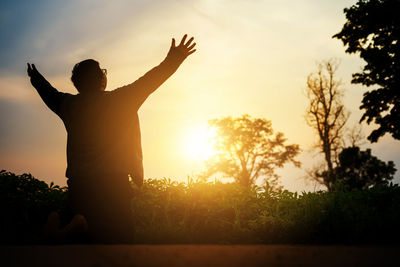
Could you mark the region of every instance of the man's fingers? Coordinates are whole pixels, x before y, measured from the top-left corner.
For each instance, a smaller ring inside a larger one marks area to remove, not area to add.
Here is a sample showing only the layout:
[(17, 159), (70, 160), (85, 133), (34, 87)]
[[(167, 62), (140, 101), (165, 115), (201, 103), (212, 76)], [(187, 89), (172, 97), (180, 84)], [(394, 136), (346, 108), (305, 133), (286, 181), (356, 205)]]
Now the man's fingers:
[(193, 53), (197, 50), (195, 49), (193, 50), (189, 52), (188, 51), (188, 55), (194, 54)]
[[(193, 49), (195, 50), (192, 49), (196, 46), (196, 43), (192, 43), (194, 39), (194, 37), (191, 37), (186, 43), (187, 35), (186, 33), (182, 38), (179, 44), (176, 48), (182, 53), (187, 56), (195, 52), (197, 50)], [(175, 40), (173, 37), (172, 40), (171, 47), (175, 48)]]
[(29, 76), (33, 75), (34, 74), (39, 72), (37, 70), (35, 64), (33, 64), (27, 63), (28, 68), (27, 71)]
[(194, 39), (194, 37), (191, 37), (187, 43), (186, 42), (185, 46), (188, 47)]
[(194, 43), (186, 49), (190, 50), (189, 51), (195, 47), (196, 43)]
[(182, 39), (180, 43), (180, 46), (184, 45), (185, 41), (187, 37), (187, 34), (185, 34)]
[(27, 63), (27, 70), (28, 76), (31, 76), (32, 72), (32, 69), (29, 63)]

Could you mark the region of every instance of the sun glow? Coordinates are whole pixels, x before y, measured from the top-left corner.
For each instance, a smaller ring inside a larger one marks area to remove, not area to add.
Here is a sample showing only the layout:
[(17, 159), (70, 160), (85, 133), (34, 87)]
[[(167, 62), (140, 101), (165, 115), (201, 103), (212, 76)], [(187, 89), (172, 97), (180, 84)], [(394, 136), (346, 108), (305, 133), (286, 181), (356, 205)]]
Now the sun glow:
[(185, 137), (184, 148), (186, 156), (187, 156), (193, 159), (200, 160), (205, 160), (211, 157), (215, 152), (213, 148), (213, 140), (216, 134), (214, 130), (206, 127), (195, 127), (188, 131)]

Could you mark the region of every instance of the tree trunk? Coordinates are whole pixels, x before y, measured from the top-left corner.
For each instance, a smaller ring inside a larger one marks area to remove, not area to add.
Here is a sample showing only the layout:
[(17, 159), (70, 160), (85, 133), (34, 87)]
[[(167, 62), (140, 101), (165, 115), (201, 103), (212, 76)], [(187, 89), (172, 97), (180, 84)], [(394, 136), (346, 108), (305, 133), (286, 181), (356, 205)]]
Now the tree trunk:
[(325, 185), (327, 186), (328, 191), (332, 191), (332, 187), (334, 178), (333, 171), (333, 167), (331, 153), (330, 144), (328, 143), (326, 144), (324, 144), (324, 149), (325, 159), (327, 163), (328, 169), (328, 173), (325, 181)]

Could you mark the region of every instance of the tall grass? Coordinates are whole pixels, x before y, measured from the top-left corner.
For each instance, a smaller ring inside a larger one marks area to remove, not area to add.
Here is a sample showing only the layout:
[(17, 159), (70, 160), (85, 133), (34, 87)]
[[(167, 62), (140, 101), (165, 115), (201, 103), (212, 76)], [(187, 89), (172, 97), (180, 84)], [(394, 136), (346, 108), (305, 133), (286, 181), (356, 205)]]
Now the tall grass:
[(398, 227), (400, 220), (400, 188), (396, 185), (391, 185), (387, 187), (377, 187), (362, 191), (346, 191), (303, 193), (299, 194), (290, 192), (286, 190), (274, 191), (268, 186), (246, 188), (236, 184), (210, 183), (199, 182), (177, 183), (165, 178), (164, 180), (147, 180), (141, 189), (135, 188), (135, 196), (132, 203), (136, 221), (135, 226), (137, 242), (142, 243), (219, 243), (226, 244), (249, 243), (296, 243), (319, 244), (362, 244), (385, 243), (399, 243), (400, 231)]
[[(136, 243), (159, 244), (196, 244), (200, 243), (225, 244), (267, 244), (276, 243), (297, 244), (399, 244), (400, 233), (400, 187), (396, 185), (377, 187), (362, 191), (347, 191), (343, 189), (332, 192), (294, 193), (286, 190), (274, 191), (268, 186), (246, 188), (236, 184), (225, 184), (217, 182), (203, 182), (190, 179), (185, 183), (180, 183), (167, 179), (158, 180), (148, 179), (140, 189), (133, 185), (132, 211), (135, 217), (133, 228), (136, 234)], [(0, 239), (2, 244), (41, 243), (41, 230), (48, 214), (54, 210), (59, 211), (67, 221), (66, 202), (67, 189), (41, 182), (28, 174), (17, 175), (3, 171), (0, 174), (0, 206), (2, 213)]]

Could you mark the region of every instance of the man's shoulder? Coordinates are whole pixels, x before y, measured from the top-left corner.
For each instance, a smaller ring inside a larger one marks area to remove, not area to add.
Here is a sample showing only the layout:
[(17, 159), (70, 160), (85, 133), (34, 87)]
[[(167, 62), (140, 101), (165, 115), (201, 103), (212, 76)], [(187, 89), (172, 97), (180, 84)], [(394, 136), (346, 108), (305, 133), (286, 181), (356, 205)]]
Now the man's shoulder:
[(98, 91), (100, 92), (90, 93), (83, 93), (85, 94), (80, 93), (74, 94), (68, 93), (64, 93), (65, 98), (71, 100), (85, 99), (89, 99), (101, 97), (105, 97), (109, 95), (110, 91)]
[(112, 101), (114, 94), (113, 95), (111, 91), (98, 91), (100, 92), (83, 93), (73, 94), (67, 93), (66, 92), (64, 100), (65, 98), (64, 104), (67, 106), (73, 107), (80, 106), (92, 106), (105, 105), (107, 106), (111, 104), (116, 101)]
[(66, 93), (64, 92), (62, 93), (63, 97), (63, 104), (65, 104), (71, 101), (75, 101), (74, 100), (79, 98), (79, 94)]
[(78, 96), (78, 94), (74, 94), (66, 92), (62, 92), (63, 97), (66, 98), (73, 98), (77, 96)]

